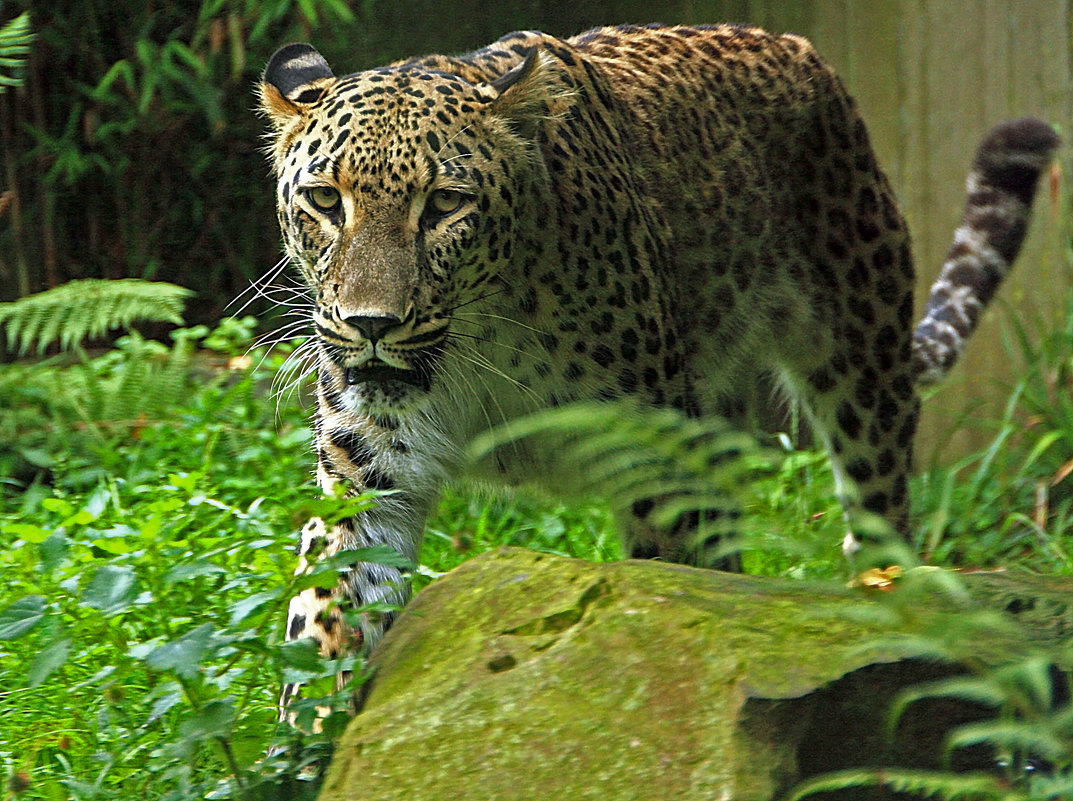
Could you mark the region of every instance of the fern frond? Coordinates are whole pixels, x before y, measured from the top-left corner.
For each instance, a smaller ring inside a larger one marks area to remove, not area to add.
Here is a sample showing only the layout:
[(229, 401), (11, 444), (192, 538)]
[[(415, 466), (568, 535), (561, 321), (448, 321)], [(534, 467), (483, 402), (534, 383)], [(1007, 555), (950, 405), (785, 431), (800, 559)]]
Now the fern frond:
[(180, 340), (173, 345), (165, 362), (159, 366), (155, 380), (153, 393), (154, 401), (153, 408), (155, 415), (159, 416), (188, 401), (190, 396), (190, 372), (193, 350), (192, 343)]
[(917, 701), (941, 697), (954, 699), (992, 708), (999, 708), (1007, 701), (1007, 693), (987, 676), (957, 676), (911, 687), (899, 693), (888, 712), (888, 729), (893, 733), (907, 708)]
[(30, 19), (29, 12), (24, 12), (0, 28), (0, 93), (8, 87), (13, 87), (21, 85), (22, 79), (19, 73), (27, 55), (30, 51), (30, 45), (34, 37), (30, 29)]
[(884, 787), (896, 793), (909, 793), (926, 798), (936, 797), (950, 801), (1027, 801), (1030, 797), (1012, 788), (994, 776), (978, 773), (958, 774), (943, 772), (885, 769), (852, 769), (824, 774), (797, 785), (782, 801), (796, 801), (818, 793), (869, 787)]
[(157, 419), (167, 416), (188, 397), (190, 360), (192, 348), (189, 342), (179, 339), (168, 352), (161, 344), (135, 337), (125, 345), (125, 358), (111, 368), (110, 373), (101, 382), (102, 390), (97, 393), (103, 401), (95, 413), (96, 420), (135, 423)]
[[(986, 741), (998, 747), (1025, 747), (1035, 754), (1054, 760), (1068, 759), (1070, 725), (1073, 715), (1067, 706), (1054, 711), (1054, 687), (1051, 658), (1042, 654), (1029, 654), (1019, 660), (987, 670), (977, 675), (956, 676), (909, 688), (899, 693), (888, 714), (888, 728), (893, 732), (907, 707), (921, 699), (948, 698), (1007, 711), (1001, 719), (965, 725), (956, 730), (948, 740), (948, 751)], [(987, 642), (988, 633), (981, 633), (971, 639), (976, 644)]]
[(947, 737), (946, 747), (949, 752), (984, 743), (1003, 749), (1031, 754), (1045, 759), (1059, 761), (1069, 759), (1069, 743), (1067, 737), (1061, 737), (1063, 733), (1055, 732), (1048, 721), (1034, 722), (1019, 720), (1005, 720), (999, 719), (966, 724), (959, 727)]
[(662, 498), (659, 525), (670, 525), (680, 516), (690, 512), (727, 509), (727, 502), (739, 493), (744, 479), (754, 474), (760, 450), (753, 439), (716, 418), (697, 420), (672, 409), (646, 409), (624, 402), (574, 404), (540, 412), (507, 423), (473, 439), (468, 452), (474, 460), (489, 456), (494, 450), (531, 437), (552, 441), (553, 448), (540, 447), (542, 452), (556, 454), (556, 469), (570, 472), (565, 482), (611, 497), (617, 507), (624, 508), (639, 500)]
[(128, 327), (136, 321), (183, 323), (182, 315), (185, 299), (193, 293), (189, 290), (172, 284), (131, 279), (106, 280), (102, 279), (81, 279), (7, 303), (0, 303), (0, 325), (5, 328), (8, 343), (13, 346), (17, 341), (19, 354), (24, 354), (35, 347), (38, 354), (57, 341), (66, 350), (88, 338), (98, 337), (111, 329)]

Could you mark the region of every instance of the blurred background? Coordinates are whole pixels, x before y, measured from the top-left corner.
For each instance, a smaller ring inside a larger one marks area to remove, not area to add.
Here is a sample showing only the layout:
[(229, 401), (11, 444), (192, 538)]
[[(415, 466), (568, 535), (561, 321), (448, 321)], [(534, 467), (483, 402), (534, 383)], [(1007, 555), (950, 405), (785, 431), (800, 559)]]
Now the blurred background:
[[(9, 300), (81, 277), (134, 277), (173, 282), (196, 291), (185, 312), (191, 323), (218, 321), (227, 303), (277, 261), (280, 253), (268, 166), (260, 151), (262, 124), (254, 112), (253, 89), (265, 61), (279, 45), (296, 40), (313, 41), (340, 74), (427, 52), (460, 53), (486, 45), (510, 30), (535, 27), (564, 37), (601, 24), (740, 21), (808, 36), (832, 63), (860, 104), (877, 151), (901, 199), (913, 231), (922, 293), (935, 274), (961, 210), (964, 176), (976, 142), (989, 125), (1012, 116), (1035, 114), (1055, 124), (1068, 139), (1073, 92), (1070, 3), (1062, 0), (884, 0), (632, 1), (466, 0), (159, 0), (155, 2), (7, 0), (0, 5), (0, 25), (29, 10), (35, 38), (19, 86), (0, 95), (0, 300)], [(918, 450), (924, 465), (940, 450), (946, 459), (981, 444), (987, 432), (955, 424), (966, 415), (997, 416), (1005, 393), (995, 387), (1016, 377), (998, 319), (1007, 305), (1031, 331), (1054, 328), (1064, 313), (1070, 281), (1069, 235), (1058, 183), (1044, 185), (1028, 247), (996, 311), (991, 311), (962, 365), (927, 406)]]

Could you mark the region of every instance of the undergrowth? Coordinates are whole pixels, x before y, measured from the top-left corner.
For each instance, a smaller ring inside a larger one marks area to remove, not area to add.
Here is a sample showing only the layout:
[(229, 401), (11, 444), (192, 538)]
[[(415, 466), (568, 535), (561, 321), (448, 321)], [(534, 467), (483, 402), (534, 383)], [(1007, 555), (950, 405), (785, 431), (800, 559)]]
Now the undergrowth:
[[(128, 326), (136, 319), (158, 321), (151, 302), (121, 320), (103, 300), (95, 313), (66, 317), (50, 336), (60, 353), (0, 366), (0, 565), (6, 592), (0, 607), (0, 762), (10, 795), (28, 799), (160, 798), (304, 799), (316, 797), (317, 776), (346, 717), (350, 693), (335, 694), (334, 674), (346, 665), (321, 659), (308, 644), (281, 642), (288, 599), (301, 587), (336, 582), (334, 564), (298, 581), (292, 576), (294, 532), (310, 515), (347, 515), (371, 499), (323, 499), (313, 484), (309, 404), (299, 393), (270, 391), (293, 345), (248, 350), (258, 323), (252, 318), (224, 321), (218, 328), (175, 328), (169, 345), (144, 338)], [(477, 501), (467, 492), (453, 491), (430, 524), (420, 567), (411, 565), (418, 587), (477, 552), (509, 544), (591, 559), (616, 559), (620, 552), (607, 511), (599, 505), (549, 507), (522, 495), (488, 495)], [(336, 707), (322, 733), (308, 734), (275, 724), (277, 690), (282, 680), (304, 682), (306, 695), (291, 707), (308, 730), (317, 704)], [(20, 301), (7, 319), (18, 319), (23, 305), (34, 318), (50, 303), (66, 304), (77, 284), (62, 293)], [(105, 349), (89, 349), (83, 338), (113, 326), (127, 330)], [(362, 560), (399, 560), (397, 554), (366, 552)], [(146, 291), (173, 294), (166, 284)]]
[[(80, 334), (52, 338), (67, 349), (42, 358), (0, 366), (0, 570), (6, 591), (0, 606), (0, 763), (10, 796), (28, 799), (302, 799), (316, 796), (315, 765), (323, 765), (345, 720), (346, 694), (335, 694), (333, 675), (341, 667), (362, 667), (323, 660), (306, 644), (281, 642), (286, 603), (298, 587), (335, 582), (334, 564), (299, 582), (293, 576), (293, 533), (310, 514), (342, 515), (373, 499), (322, 499), (313, 485), (309, 409), (298, 392), (272, 397), (270, 388), (290, 348), (247, 351), (259, 321), (246, 318), (207, 328), (174, 329), (169, 345), (142, 338), (122, 319), (124, 334), (101, 350), (90, 350)], [(946, 471), (934, 471), (917, 479), (920, 551), (945, 564), (1021, 566), (1051, 573), (1071, 572), (1069, 464), (1073, 430), (1068, 404), (1073, 324), (1038, 346), (1015, 334), (1014, 343), (1031, 366), (1011, 395), (1007, 417), (996, 423), (994, 446)], [(964, 777), (887, 772), (829, 776), (799, 791), (878, 784), (946, 798), (1056, 798), (1067, 794), (1073, 736), (1069, 709), (1039, 687), (1040, 654), (1018, 651), (997, 669), (980, 667), (963, 685), (931, 686), (920, 693), (987, 694), (999, 714), (994, 726), (954, 734), (989, 743), (1014, 766), (1043, 754), (1048, 769), (1033, 776)], [(734, 494), (742, 510), (746, 570), (757, 574), (843, 579), (842, 521), (826, 459), (777, 439), (767, 444)], [(465, 488), (449, 490), (427, 531), (419, 565), (410, 566), (419, 587), (477, 553), (510, 544), (593, 560), (621, 558), (610, 510), (605, 503), (550, 502), (523, 492), (474, 493)], [(337, 708), (321, 734), (276, 726), (276, 691), (281, 680), (301, 680), (309, 687), (295, 711), (308, 724), (316, 702)], [(967, 661), (935, 631), (936, 658)], [(702, 432), (680, 438), (695, 455), (698, 442), (729, 442)], [(399, 559), (394, 554), (371, 552), (364, 559)], [(1047, 660), (1069, 667), (1069, 653)]]

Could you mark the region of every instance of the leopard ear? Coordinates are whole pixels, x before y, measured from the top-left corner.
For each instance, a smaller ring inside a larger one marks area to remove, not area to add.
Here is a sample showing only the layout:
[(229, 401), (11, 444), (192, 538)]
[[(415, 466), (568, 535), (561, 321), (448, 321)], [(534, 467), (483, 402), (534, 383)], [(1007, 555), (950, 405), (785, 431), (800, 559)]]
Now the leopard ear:
[(540, 60), (540, 47), (530, 47), (523, 62), (501, 76), (491, 81), (490, 86), (501, 96), (513, 87), (532, 75), (534, 71), (538, 67)]
[(335, 82), (335, 77), (323, 56), (310, 45), (299, 43), (285, 46), (277, 51), (268, 62), (263, 74), (259, 92), (262, 110), (272, 121), (277, 128), (282, 128), (304, 112), (306, 108), (316, 103)]
[(487, 84), (497, 94), (491, 105), (492, 112), (506, 120), (517, 133), (528, 138), (534, 136), (542, 120), (558, 115), (565, 94), (560, 82), (558, 72), (551, 56), (538, 47), (532, 47), (522, 63)]

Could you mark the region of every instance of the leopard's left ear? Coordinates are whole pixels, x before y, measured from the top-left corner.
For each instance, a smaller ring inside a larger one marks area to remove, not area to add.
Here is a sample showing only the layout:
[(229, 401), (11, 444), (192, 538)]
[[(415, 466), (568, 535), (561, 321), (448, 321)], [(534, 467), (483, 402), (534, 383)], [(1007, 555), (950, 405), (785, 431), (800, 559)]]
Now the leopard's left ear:
[(327, 90), (335, 83), (336, 79), (323, 56), (309, 44), (289, 44), (278, 50), (269, 61), (264, 71), (259, 92), (261, 109), (269, 118), (277, 129), (281, 129), (298, 117), (310, 106), (316, 103)]
[(506, 119), (519, 134), (528, 138), (534, 135), (541, 121), (559, 115), (565, 95), (554, 59), (541, 48), (533, 47), (529, 51), (522, 63), (488, 84), (497, 95), (491, 102), (491, 109), (496, 115)]

